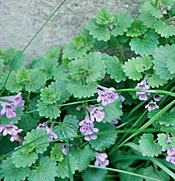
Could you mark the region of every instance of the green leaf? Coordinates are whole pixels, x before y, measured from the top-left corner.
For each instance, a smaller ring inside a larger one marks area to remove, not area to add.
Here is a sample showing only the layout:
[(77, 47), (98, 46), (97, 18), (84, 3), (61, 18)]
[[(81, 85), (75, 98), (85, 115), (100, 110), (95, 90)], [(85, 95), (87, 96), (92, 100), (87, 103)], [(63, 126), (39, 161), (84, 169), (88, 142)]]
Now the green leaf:
[(130, 79), (135, 80), (139, 80), (143, 77), (142, 76), (141, 72), (137, 71), (136, 66), (137, 64), (137, 67), (140, 62), (141, 64), (141, 62), (140, 58), (136, 57), (138, 58), (134, 58), (130, 59), (122, 66), (125, 73), (128, 77)]
[(52, 82), (49, 86), (49, 88), (56, 90), (54, 91), (60, 94), (60, 97), (58, 101), (56, 102), (59, 104), (60, 104), (68, 100), (70, 96), (70, 94), (67, 90), (67, 81), (61, 79), (61, 76), (60, 79), (55, 81), (56, 82)]
[(56, 161), (60, 162), (64, 159), (62, 151), (62, 148), (60, 144), (54, 144), (54, 145), (51, 150), (50, 155), (51, 158)]
[(107, 170), (103, 169), (91, 168), (89, 168), (83, 172), (82, 175), (83, 181), (101, 181), (105, 179), (107, 172)]
[(30, 70), (25, 69), (27, 68), (21, 67), (16, 73), (16, 80), (17, 84), (23, 85), (24, 87), (25, 83), (26, 83), (31, 81), (31, 75), (29, 71)]
[[(5, 86), (7, 90), (8, 90), (13, 93), (16, 93), (21, 91), (23, 87), (23, 85), (17, 83), (16, 77), (16, 73), (13, 71), (12, 71), (9, 77)], [(7, 77), (7, 75), (4, 75), (4, 77)]]
[(144, 156), (152, 157), (157, 156), (161, 153), (161, 146), (159, 144), (155, 142), (153, 134), (148, 133), (147, 135), (146, 133), (144, 134), (140, 137), (139, 143), (139, 147), (142, 154)]
[(6, 64), (9, 68), (9, 69), (14, 71), (19, 69), (19, 68), (24, 66), (26, 62), (26, 59), (22, 51), (21, 50), (17, 50), (13, 48), (9, 48), (5, 50), (2, 53), (2, 57), (4, 60), (5, 66)]
[(21, 121), (21, 118), (23, 114), (24, 107), (17, 107), (15, 113), (16, 111), (16, 117), (9, 119), (4, 115), (1, 115), (0, 118), (0, 123), (3, 124), (9, 124), (11, 122), (15, 123), (16, 125), (20, 119)]
[(23, 143), (24, 147), (22, 148), (22, 152), (25, 154), (27, 154), (35, 150), (37, 154), (38, 153), (42, 153), (48, 149), (46, 148), (50, 145), (49, 144), (48, 136), (45, 129), (44, 128), (40, 128), (38, 129), (34, 129), (30, 132), (27, 132), (26, 136), (24, 137), (24, 141)]
[(81, 81), (69, 80), (67, 86), (67, 90), (72, 94), (73, 94), (74, 97), (82, 98), (89, 97), (93, 96), (95, 92), (96, 93), (97, 91), (97, 84), (95, 83), (87, 84), (85, 85), (80, 82)]
[(175, 77), (175, 60), (174, 62), (175, 56), (174, 52), (175, 50), (175, 45), (164, 45), (166, 46), (161, 46), (158, 48), (157, 48), (153, 54), (153, 61), (154, 67), (153, 67), (156, 72), (157, 76), (158, 74), (160, 78), (163, 79), (167, 80), (172, 79)]
[(90, 163), (94, 158), (95, 156), (95, 152), (88, 146), (90, 145), (87, 145), (83, 148), (85, 149), (72, 149), (70, 152), (77, 162), (78, 164), (78, 171), (81, 172), (87, 168)]
[[(57, 169), (57, 177), (59, 177), (64, 178), (69, 177), (69, 170), (67, 164), (67, 157), (65, 157), (63, 161), (59, 163), (58, 162)], [(69, 158), (70, 168), (73, 175), (78, 168), (78, 164), (79, 164), (71, 154), (69, 154)]]
[(175, 125), (175, 109), (174, 109), (170, 111), (171, 112), (165, 113), (159, 118), (157, 122), (161, 125), (163, 125), (167, 127), (170, 126), (174, 127)]
[(54, 47), (51, 47), (51, 49), (47, 51), (46, 52), (44, 56), (46, 59), (50, 59), (52, 63), (53, 60), (56, 64), (57, 63), (60, 55), (61, 50), (60, 47), (56, 46), (52, 46)]
[(68, 115), (66, 115), (62, 123), (61, 123), (53, 128), (55, 133), (58, 135), (59, 135), (59, 139), (64, 140), (64, 139), (73, 137), (77, 136), (77, 132), (79, 127), (78, 124), (78, 119), (77, 121), (76, 116)]
[(156, 87), (157, 88), (161, 86), (162, 86), (167, 83), (167, 80), (163, 79), (162, 79), (156, 74), (152, 74), (151, 76), (147, 77), (147, 82), (150, 87), (155, 88)]
[(2, 180), (7, 181), (18, 181), (25, 180), (27, 176), (28, 177), (30, 174), (30, 169), (28, 167), (22, 168), (16, 168), (14, 164), (12, 163), (12, 159), (10, 158), (5, 159), (7, 160), (3, 160), (3, 162), (1, 164), (0, 169), (1, 167), (0, 174), (1, 176), (5, 178)]
[(153, 53), (158, 44), (158, 37), (155, 32), (150, 30), (151, 31), (149, 31), (143, 35), (145, 36), (140, 38), (136, 37), (132, 39), (131, 40), (129, 44), (131, 46), (131, 50), (135, 51), (136, 54), (145, 55), (149, 55)]
[(101, 56), (100, 56), (95, 53), (91, 53), (81, 58), (70, 62), (69, 65), (69, 73), (72, 79), (79, 81), (83, 79), (88, 85), (88, 83), (92, 83), (103, 78), (104, 77), (106, 72), (105, 69), (105, 65), (103, 61), (101, 60)]
[(136, 70), (139, 72), (143, 72), (150, 69), (152, 66), (152, 60), (150, 56), (143, 56), (140, 60), (139, 62), (136, 66)]
[(40, 95), (41, 99), (44, 104), (52, 104), (57, 102), (60, 98), (60, 93), (55, 91), (53, 88), (49, 88), (45, 87), (47, 88), (41, 89), (41, 94)]
[(106, 65), (107, 71), (107, 72), (110, 76), (113, 79), (118, 83), (122, 81), (126, 80), (126, 77), (124, 73), (121, 65), (118, 58), (115, 56), (113, 56), (113, 57), (106, 54), (103, 54), (102, 56), (102, 60), (104, 60)]
[(105, 116), (103, 120), (101, 121), (104, 123), (108, 122), (110, 123), (116, 119), (119, 119), (122, 115), (123, 114), (121, 106), (121, 100), (119, 99), (114, 102), (105, 106), (104, 108)]
[(37, 105), (39, 113), (40, 116), (52, 119), (55, 119), (60, 116), (61, 111), (60, 110), (59, 106), (55, 104), (51, 105), (53, 104), (45, 104), (41, 101), (39, 101)]
[(30, 70), (31, 76), (31, 81), (26, 83), (25, 82), (25, 87), (26, 91), (31, 92), (35, 92), (39, 90), (37, 89), (39, 89), (45, 85), (47, 78), (46, 80), (46, 76), (45, 74), (41, 72), (36, 69), (32, 69)]
[(12, 154), (12, 156), (13, 162), (17, 168), (26, 167), (30, 167), (31, 165), (35, 163), (38, 158), (38, 155), (34, 152), (26, 154), (23, 153), (21, 149), (16, 151)]
[(66, 81), (68, 76), (67, 69), (67, 67), (62, 64), (63, 65), (60, 65), (57, 69), (55, 73), (54, 79), (57, 80), (59, 80)]
[(145, 2), (141, 7), (141, 10), (143, 10), (147, 12), (151, 13), (151, 15), (159, 19), (163, 17), (163, 15), (161, 11), (154, 6), (152, 4), (150, 1)]
[(18, 126), (22, 129), (23, 129), (24, 132), (30, 131), (31, 130), (35, 128), (36, 128), (37, 124), (40, 120), (31, 116), (30, 114), (26, 114), (24, 113), (18, 123)]
[(169, 143), (167, 142), (168, 138), (166, 134), (162, 133), (160, 133), (157, 135), (158, 139), (158, 143), (162, 148), (166, 149), (170, 148), (175, 147), (175, 137), (171, 137), (171, 142)]
[(90, 140), (89, 143), (93, 149), (97, 150), (98, 151), (102, 151), (114, 144), (116, 139), (117, 135), (118, 134), (114, 133), (115, 128), (112, 124), (108, 123), (104, 123), (104, 124), (97, 123), (96, 125), (95, 123), (95, 128), (96, 126), (99, 130), (99, 135), (97, 135), (97, 139), (93, 140)]
[(114, 21), (114, 28), (111, 33), (112, 33), (113, 36), (123, 35), (124, 33), (125, 32), (126, 32), (131, 25), (133, 21), (133, 19), (129, 14), (125, 13), (120, 13), (116, 15)]
[(80, 58), (81, 57), (86, 54), (86, 52), (92, 48), (94, 44), (94, 40), (95, 41), (91, 35), (88, 34), (90, 33), (86, 30), (84, 30), (81, 34), (75, 37), (72, 42), (71, 42), (67, 45), (64, 47), (63, 54), (63, 58), (74, 59)]
[(108, 25), (112, 23), (113, 23), (114, 19), (113, 15), (106, 9), (105, 8), (101, 8), (96, 17), (96, 20), (97, 24), (102, 25)]
[(131, 26), (126, 33), (127, 36), (136, 37), (141, 35), (145, 33), (147, 29), (146, 27), (141, 20), (137, 19), (135, 19), (133, 23), (132, 22)]
[(48, 157), (42, 157), (40, 161), (39, 166), (35, 169), (31, 171), (31, 175), (28, 179), (32, 181), (55, 181), (55, 177), (57, 176), (56, 169), (56, 164), (53, 160)]
[[(154, 178), (160, 180), (165, 180), (163, 181), (168, 180), (166, 181), (170, 180), (169, 175), (167, 174), (162, 170), (157, 170), (154, 166), (154, 169), (152, 166), (148, 166), (150, 167), (144, 168), (142, 170), (142, 174), (146, 176), (148, 176), (152, 178)], [(151, 179), (145, 179), (145, 181), (151, 181)]]
[(110, 39), (110, 33), (107, 27), (103, 25), (99, 25), (96, 23), (96, 19), (93, 18), (89, 20), (85, 28), (88, 30), (89, 30), (89, 34), (91, 35), (99, 41), (103, 40), (104, 41), (106, 42), (107, 41)]

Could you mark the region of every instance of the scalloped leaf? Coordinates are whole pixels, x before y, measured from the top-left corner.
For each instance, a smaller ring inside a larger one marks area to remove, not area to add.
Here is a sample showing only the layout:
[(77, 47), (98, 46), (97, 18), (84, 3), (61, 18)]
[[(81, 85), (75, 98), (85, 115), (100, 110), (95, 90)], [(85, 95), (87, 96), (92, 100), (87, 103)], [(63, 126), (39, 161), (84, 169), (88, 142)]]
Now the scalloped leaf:
[(31, 81), (26, 83), (25, 82), (25, 87), (26, 91), (31, 92), (35, 92), (39, 90), (37, 89), (39, 89), (45, 85), (47, 79), (45, 74), (41, 72), (36, 69), (32, 69), (30, 70), (31, 76)]
[(5, 66), (6, 64), (9, 68), (9, 69), (14, 71), (19, 69), (19, 68), (24, 66), (26, 62), (26, 60), (25, 56), (21, 50), (17, 50), (13, 48), (9, 48), (7, 49), (2, 52), (2, 56), (1, 56), (4, 60)]
[[(90, 140), (89, 143), (92, 148), (98, 151), (102, 151), (106, 149), (107, 148), (108, 148), (114, 144), (117, 136), (117, 134), (113, 132), (114, 133), (109, 133), (111, 132), (115, 130), (115, 126), (109, 123), (99, 124), (98, 122), (96, 125), (95, 123), (95, 128), (96, 126), (99, 130), (99, 135), (97, 135), (97, 139), (93, 140)], [(107, 131), (108, 133), (106, 133)]]
[(0, 169), (1, 167), (0, 173), (3, 178), (4, 176), (4, 179), (2, 180), (7, 181), (18, 181), (25, 180), (27, 176), (28, 177), (30, 175), (30, 171), (29, 167), (21, 168), (16, 168), (14, 164), (12, 162), (12, 158), (6, 158), (8, 159), (4, 160), (3, 161), (1, 164)]
[(81, 57), (86, 54), (86, 52), (92, 48), (94, 44), (95, 41), (91, 35), (90, 36), (88, 30), (83, 30), (83, 32), (79, 35), (74, 38), (72, 42), (71, 42), (67, 45), (65, 47), (63, 51), (63, 58), (74, 59), (76, 59)]
[(60, 77), (60, 79), (55, 81), (56, 82), (53, 82), (47, 87), (52, 88), (56, 91), (54, 92), (56, 92), (60, 94), (60, 97), (58, 101), (56, 102), (59, 104), (60, 104), (68, 100), (71, 95), (70, 94), (67, 90), (67, 81), (66, 81)]
[(134, 58), (130, 59), (126, 62), (125, 63), (122, 67), (125, 73), (128, 77), (130, 79), (135, 80), (139, 80), (143, 77), (140, 71), (139, 73), (136, 68), (136, 64), (138, 67), (138, 65), (141, 61), (140, 62), (140, 58), (136, 57), (138, 58)]
[[(12, 71), (9, 77), (5, 86), (7, 90), (8, 90), (12, 93), (17, 93), (21, 91), (23, 87), (23, 85), (17, 83), (16, 76), (16, 72)], [(3, 76), (6, 77), (7, 77), (7, 73), (6, 75)]]
[(79, 81), (83, 79), (84, 79), (87, 84), (90, 83), (92, 83), (103, 78), (104, 77), (106, 72), (105, 69), (105, 65), (103, 61), (101, 60), (101, 56), (100, 56), (95, 53), (91, 53), (81, 58), (70, 62), (69, 65), (69, 73), (72, 79)]
[(48, 136), (45, 129), (44, 128), (40, 128), (38, 129), (34, 129), (30, 131), (32, 132), (27, 132), (26, 136), (24, 137), (24, 141), (23, 143), (24, 147), (22, 148), (22, 152), (25, 154), (31, 153), (32, 151), (36, 151), (36, 153), (42, 153), (47, 150), (47, 148), (49, 145), (49, 141)]
[(93, 18), (89, 20), (85, 28), (88, 30), (89, 30), (89, 34), (93, 36), (95, 38), (100, 41), (102, 40), (104, 41), (108, 41), (110, 38), (110, 33), (107, 27), (105, 26), (99, 25), (96, 23), (96, 19), (94, 18)]
[(114, 17), (107, 9), (103, 8), (101, 8), (96, 17), (96, 23), (100, 25), (108, 25), (112, 23), (113, 23), (114, 19)]
[(107, 172), (108, 171), (104, 169), (92, 168), (87, 168), (82, 174), (83, 181), (101, 181), (105, 179)]
[(160, 133), (157, 135), (158, 139), (157, 137), (158, 143), (161, 147), (165, 149), (175, 147), (175, 137), (171, 137), (171, 141), (173, 142), (169, 143), (167, 142), (167, 138), (168, 138), (166, 134), (162, 133)]
[(24, 107), (17, 107), (15, 113), (16, 111), (16, 117), (9, 119), (4, 115), (0, 115), (0, 123), (3, 124), (9, 124), (11, 122), (15, 123), (16, 125), (20, 119), (21, 121), (21, 118), (23, 114)]
[[(59, 177), (64, 178), (69, 177), (69, 170), (67, 164), (67, 157), (65, 157), (63, 161), (59, 163), (58, 162), (57, 169), (57, 177)], [(69, 154), (69, 160), (71, 172), (73, 175), (78, 168), (78, 164), (79, 164), (71, 154)]]
[(33, 164), (35, 163), (38, 158), (38, 157), (37, 153), (33, 152), (26, 154), (22, 153), (22, 152), (21, 148), (20, 150), (15, 151), (12, 155), (13, 162), (17, 168), (25, 167), (29, 167)]
[(67, 67), (62, 64), (61, 66), (60, 64), (59, 68), (58, 66), (54, 76), (54, 80), (59, 80), (66, 81), (68, 76), (67, 69)]
[(126, 32), (131, 25), (133, 21), (133, 18), (127, 13), (120, 13), (116, 15), (114, 21), (114, 28), (111, 32), (112, 35), (114, 36), (123, 35), (124, 33), (125, 32)]
[(167, 80), (163, 79), (162, 79), (156, 74), (152, 74), (151, 76), (147, 77), (147, 82), (150, 87), (155, 88), (156, 87), (157, 88), (161, 86), (162, 86), (167, 83)]
[(67, 114), (64, 118), (63, 122), (53, 128), (54, 132), (58, 135), (59, 135), (59, 139), (63, 140), (69, 138), (71, 138), (77, 136), (77, 132), (79, 127), (77, 118), (75, 117), (77, 116), (68, 115)]
[(127, 36), (136, 37), (141, 35), (145, 33), (147, 30), (146, 26), (145, 26), (141, 20), (137, 19), (135, 19), (133, 23), (132, 22), (131, 26), (126, 33)]
[(143, 134), (140, 138), (139, 143), (139, 147), (142, 154), (144, 156), (152, 157), (157, 156), (161, 153), (161, 146), (157, 143), (155, 142), (153, 134), (147, 133)]
[(113, 79), (118, 83), (122, 81), (126, 80), (126, 77), (124, 73), (121, 65), (118, 58), (115, 56), (110, 56), (106, 54), (103, 54), (102, 56), (102, 60), (104, 60), (106, 65), (107, 71), (107, 72), (110, 76)]
[(153, 67), (156, 72), (156, 73), (161, 79), (170, 80), (168, 79), (173, 79), (175, 76), (175, 63), (174, 58), (175, 60), (175, 53), (174, 55), (175, 49), (175, 45), (164, 45), (166, 46), (161, 46), (155, 50), (155, 52), (153, 54), (153, 61), (154, 67)]
[(21, 67), (16, 73), (16, 80), (17, 84), (23, 85), (24, 87), (25, 83), (32, 81), (31, 80), (31, 75), (28, 69), (27, 69), (23, 67)]
[(90, 163), (94, 158), (95, 156), (95, 152), (88, 146), (90, 145), (87, 145), (83, 148), (85, 149), (72, 149), (70, 152), (72, 155), (76, 160), (78, 164), (78, 171), (81, 172), (87, 168)]
[(39, 101), (37, 105), (38, 109), (36, 110), (38, 111), (40, 116), (52, 119), (55, 119), (60, 116), (61, 111), (60, 110), (59, 106), (55, 104), (51, 105), (53, 104), (45, 104), (41, 101)]
[(151, 13), (151, 15), (159, 19), (163, 17), (163, 15), (159, 9), (158, 10), (155, 6), (154, 7), (150, 1), (145, 2), (142, 6), (141, 9), (142, 10), (143, 10), (147, 12)]
[(50, 155), (51, 158), (56, 161), (60, 162), (64, 159), (62, 151), (62, 148), (60, 144), (54, 144), (54, 145), (51, 150)]
[(32, 181), (55, 181), (55, 177), (57, 176), (56, 168), (56, 164), (53, 160), (48, 157), (42, 157), (40, 161), (39, 166), (35, 169), (32, 170), (31, 173), (30, 177), (28, 179)]
[(123, 114), (121, 106), (122, 106), (122, 103), (120, 99), (119, 99), (114, 102), (105, 106), (104, 108), (105, 116), (103, 120), (101, 121), (104, 123), (108, 122), (109, 123), (110, 123), (116, 119), (119, 119)]
[(97, 85), (98, 84), (94, 83), (83, 85), (80, 81), (70, 80), (69, 79), (67, 86), (67, 90), (72, 94), (73, 94), (74, 97), (83, 98), (90, 97), (94, 95), (94, 93), (98, 92), (97, 91)]
[(167, 127), (170, 126), (174, 127), (175, 125), (175, 109), (171, 110), (170, 112), (166, 113), (165, 113), (159, 118), (158, 123), (161, 125), (163, 125)]
[(153, 31), (151, 30), (146, 33), (145, 33), (143, 38), (134, 37), (133, 40), (132, 38), (129, 44), (131, 46), (131, 50), (135, 51), (136, 54), (145, 55), (149, 55), (153, 53), (158, 44), (158, 37), (156, 33)]
[(60, 98), (60, 93), (56, 91), (52, 88), (48, 87), (50, 88), (47, 87), (43, 89), (41, 89), (41, 92), (40, 97), (42, 98), (40, 98), (44, 104), (52, 104), (57, 102)]
[(51, 47), (47, 52), (46, 50), (44, 57), (51, 60), (52, 62), (53, 60), (56, 64), (58, 62), (58, 58), (59, 58), (61, 52), (61, 48), (60, 47), (56, 45), (56, 46)]

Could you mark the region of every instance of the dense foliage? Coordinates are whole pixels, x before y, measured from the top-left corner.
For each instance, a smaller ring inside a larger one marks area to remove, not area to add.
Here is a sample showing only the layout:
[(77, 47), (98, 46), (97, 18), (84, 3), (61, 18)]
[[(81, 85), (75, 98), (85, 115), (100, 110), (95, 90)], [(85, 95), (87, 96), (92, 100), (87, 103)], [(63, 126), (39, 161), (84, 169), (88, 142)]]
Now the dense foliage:
[(133, 17), (126, 13), (119, 13), (115, 16), (103, 7), (94, 18), (90, 19), (81, 34), (77, 36), (62, 50), (56, 46), (46, 52), (43, 56), (35, 58), (27, 65), (26, 58), (22, 51), (11, 48), (0, 51), (0, 171), (0, 179), (7, 181), (15, 181), (28, 180), (35, 181), (74, 180), (95, 181), (130, 180), (134, 181), (153, 180), (160, 180), (167, 181), (175, 178), (175, 102), (174, 98), (175, 65), (175, 0), (144, 0), (140, 8), (138, 17)]

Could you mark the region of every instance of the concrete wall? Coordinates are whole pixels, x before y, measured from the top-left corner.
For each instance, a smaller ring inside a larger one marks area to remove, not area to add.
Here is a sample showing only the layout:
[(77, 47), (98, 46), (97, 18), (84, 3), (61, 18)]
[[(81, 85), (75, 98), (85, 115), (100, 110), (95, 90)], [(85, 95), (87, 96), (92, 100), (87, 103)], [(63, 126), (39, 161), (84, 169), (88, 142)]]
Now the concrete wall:
[[(57, 44), (63, 46), (82, 30), (86, 23), (88, 19), (94, 16), (98, 11), (101, 7), (105, 7), (111, 10), (115, 14), (118, 12), (124, 11), (133, 14), (138, 11), (138, 0), (67, 0), (60, 9), (56, 15), (43, 30), (30, 46), (26, 52), (30, 57), (43, 54), (42, 53), (50, 47)], [(22, 49), (47, 18), (56, 8), (61, 1), (62, 0), (0, 0), (0, 49), (11, 47), (14, 47), (18, 49)]]

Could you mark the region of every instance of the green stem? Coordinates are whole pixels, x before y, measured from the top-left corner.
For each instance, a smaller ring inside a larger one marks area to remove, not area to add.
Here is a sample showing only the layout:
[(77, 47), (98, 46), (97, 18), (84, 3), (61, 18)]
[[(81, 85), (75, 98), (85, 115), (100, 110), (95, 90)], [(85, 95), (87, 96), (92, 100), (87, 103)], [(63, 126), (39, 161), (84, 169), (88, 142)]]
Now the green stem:
[(92, 99), (90, 100), (86, 100), (74, 102), (69, 103), (61, 104), (61, 106), (66, 106), (71, 105), (78, 104), (86, 102), (91, 102), (96, 101), (96, 99)]
[(171, 102), (161, 110), (155, 115), (147, 122), (138, 129), (137, 130), (136, 132), (132, 134), (125, 140), (119, 145), (115, 145), (110, 152), (111, 155), (114, 151), (122, 146), (128, 141), (132, 138), (141, 133), (142, 132), (155, 121), (162, 115), (170, 108), (175, 104), (175, 100), (174, 100)]
[[(26, 45), (23, 49), (21, 53), (17, 58), (18, 59), (22, 58), (21, 57), (29, 46), (38, 35), (48, 23), (60, 8), (64, 3), (66, 0), (63, 0), (54, 11), (43, 24), (33, 36)], [(10, 75), (13, 70), (13, 67), (9, 72), (3, 86), (2, 92), (1, 90), (0, 95), (1, 96), (5, 90), (5, 87)]]
[(119, 50), (120, 56), (120, 60), (121, 64), (123, 64), (125, 60), (125, 57), (123, 49), (117, 38), (115, 38), (118, 50)]
[(109, 170), (110, 171), (122, 173), (134, 176), (139, 177), (146, 179), (152, 180), (155, 181), (163, 181), (161, 180), (150, 177), (142, 175), (136, 173), (130, 172), (124, 170), (116, 169), (105, 167), (100, 167), (92, 165), (90, 165), (87, 167), (99, 169)]

